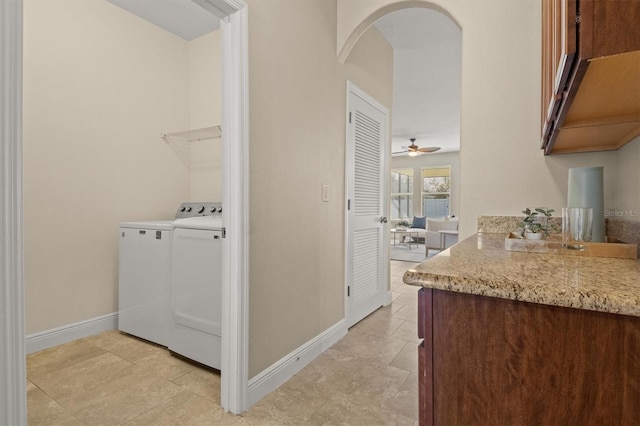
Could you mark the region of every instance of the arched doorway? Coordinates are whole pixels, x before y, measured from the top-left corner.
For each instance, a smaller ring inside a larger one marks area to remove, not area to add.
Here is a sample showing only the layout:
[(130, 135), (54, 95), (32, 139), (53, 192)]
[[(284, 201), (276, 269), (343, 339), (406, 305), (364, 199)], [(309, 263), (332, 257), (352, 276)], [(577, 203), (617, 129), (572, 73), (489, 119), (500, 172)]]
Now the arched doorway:
[[(429, 201), (446, 201), (448, 210), (439, 216), (458, 215), (460, 192), (460, 126), (462, 34), (460, 26), (450, 13), (431, 3), (419, 1), (405, 1), (392, 3), (372, 11), (359, 22), (352, 21), (353, 30), (339, 48), (341, 61), (349, 62), (349, 54), (360, 38), (366, 31), (377, 30), (394, 49), (394, 87), (392, 115), (392, 138), (395, 142), (393, 152), (400, 151), (399, 144), (409, 145), (410, 137), (417, 137), (419, 146), (436, 146), (439, 150), (434, 154), (425, 154), (418, 158), (406, 156), (406, 145), (404, 156), (392, 158), (392, 170), (396, 159), (403, 169), (410, 168), (413, 174), (414, 183), (410, 195), (404, 194), (405, 200), (409, 199), (412, 203), (403, 216), (393, 215), (393, 204), (389, 215), (390, 229), (402, 218), (411, 222), (412, 216), (428, 216)], [(451, 187), (447, 194), (430, 194), (424, 190), (424, 186), (431, 177), (428, 170), (450, 170), (447, 180)], [(414, 245), (412, 260), (418, 262), (415, 251), (421, 249), (423, 261), (428, 252), (422, 240), (419, 246)]]
[(371, 26), (382, 17), (395, 11), (411, 8), (423, 8), (435, 10), (447, 16), (460, 28), (462, 27), (452, 13), (436, 4), (430, 2), (419, 0), (387, 0), (388, 4), (381, 6), (378, 4), (358, 4), (359, 8), (349, 4), (351, 2), (341, 2), (338, 6), (339, 23), (337, 42), (337, 54), (339, 62), (344, 63), (357, 41), (367, 30)]

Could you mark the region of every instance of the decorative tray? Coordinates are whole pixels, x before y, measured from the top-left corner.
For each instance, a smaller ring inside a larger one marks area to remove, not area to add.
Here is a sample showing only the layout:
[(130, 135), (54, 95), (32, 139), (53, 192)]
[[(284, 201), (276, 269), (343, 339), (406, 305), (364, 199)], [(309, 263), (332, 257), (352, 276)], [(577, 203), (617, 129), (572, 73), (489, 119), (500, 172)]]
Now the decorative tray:
[(631, 244), (623, 243), (613, 239), (605, 243), (593, 242), (575, 242), (579, 248), (567, 248), (563, 247), (561, 235), (557, 234), (553, 234), (546, 239), (542, 240), (531, 240), (522, 238), (514, 233), (510, 233), (505, 240), (505, 250), (510, 251), (553, 254), (570, 255), (613, 258), (638, 259), (638, 248), (637, 244)]

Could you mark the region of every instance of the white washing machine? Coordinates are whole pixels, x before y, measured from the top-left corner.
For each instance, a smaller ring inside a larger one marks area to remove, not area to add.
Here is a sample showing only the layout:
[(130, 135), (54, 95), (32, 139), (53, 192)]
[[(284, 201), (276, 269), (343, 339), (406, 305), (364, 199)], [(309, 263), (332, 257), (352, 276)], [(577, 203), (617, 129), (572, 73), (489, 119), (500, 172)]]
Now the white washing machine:
[(119, 330), (164, 346), (168, 346), (170, 299), (170, 277), (171, 221), (151, 221), (147, 222), (124, 222), (120, 224), (119, 259)]
[(224, 233), (222, 218), (222, 207), (220, 203), (212, 203), (212, 206), (205, 206), (204, 212), (207, 216), (177, 219), (172, 223), (171, 295), (172, 317), (169, 336), (169, 350), (215, 369), (221, 369), (221, 295), (222, 277), (221, 273), (222, 241)]
[[(169, 336), (172, 322), (171, 293), (171, 237), (173, 220), (165, 221), (120, 222), (119, 258), (119, 330), (164, 346), (169, 346)], [(181, 204), (176, 213), (175, 218), (182, 218), (215, 214), (221, 216), (221, 203), (187, 202)]]

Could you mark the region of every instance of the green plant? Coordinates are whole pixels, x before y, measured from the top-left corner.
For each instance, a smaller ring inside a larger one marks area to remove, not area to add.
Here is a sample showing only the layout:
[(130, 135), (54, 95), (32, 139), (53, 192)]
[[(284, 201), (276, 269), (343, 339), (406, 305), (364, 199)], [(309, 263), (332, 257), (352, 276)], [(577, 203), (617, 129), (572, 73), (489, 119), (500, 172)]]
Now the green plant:
[(532, 233), (544, 233), (547, 237), (551, 230), (557, 231), (556, 227), (552, 224), (548, 224), (548, 219), (554, 211), (553, 209), (536, 208), (533, 210), (527, 208), (521, 212), (526, 215), (520, 225), (523, 229), (523, 233), (529, 232)]
[(404, 220), (400, 220), (396, 225), (396, 227), (403, 227), (407, 228), (411, 227), (411, 225), (408, 221)]

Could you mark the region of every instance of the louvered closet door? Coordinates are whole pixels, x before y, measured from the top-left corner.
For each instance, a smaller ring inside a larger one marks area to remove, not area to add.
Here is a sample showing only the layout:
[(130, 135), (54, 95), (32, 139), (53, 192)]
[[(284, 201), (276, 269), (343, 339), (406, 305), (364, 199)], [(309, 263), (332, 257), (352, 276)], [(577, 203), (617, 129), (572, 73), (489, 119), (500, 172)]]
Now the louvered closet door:
[(388, 111), (365, 93), (350, 83), (348, 90), (347, 157), (347, 246), (346, 250), (347, 302), (347, 322), (350, 327), (384, 304), (386, 295), (388, 276), (387, 244), (385, 243), (387, 200), (386, 193), (388, 168), (386, 160), (389, 156), (387, 123)]

